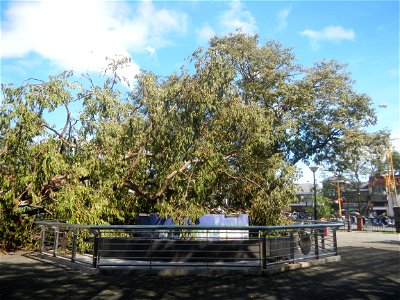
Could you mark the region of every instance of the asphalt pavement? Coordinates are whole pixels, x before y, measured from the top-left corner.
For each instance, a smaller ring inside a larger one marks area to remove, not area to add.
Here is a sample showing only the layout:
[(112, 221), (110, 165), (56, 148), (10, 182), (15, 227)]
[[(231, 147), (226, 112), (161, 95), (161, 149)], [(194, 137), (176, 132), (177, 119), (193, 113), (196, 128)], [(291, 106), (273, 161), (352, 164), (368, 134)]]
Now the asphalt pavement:
[(336, 299), (400, 299), (400, 235), (395, 233), (363, 232), (352, 232), (340, 231), (338, 235), (339, 254), (343, 257), (341, 261), (269, 276), (252, 276), (241, 273), (225, 275), (193, 276), (163, 276), (147, 273), (131, 275), (110, 275), (88, 274), (60, 266), (32, 259), (22, 252), (7, 254), (0, 254), (0, 299), (157, 299)]

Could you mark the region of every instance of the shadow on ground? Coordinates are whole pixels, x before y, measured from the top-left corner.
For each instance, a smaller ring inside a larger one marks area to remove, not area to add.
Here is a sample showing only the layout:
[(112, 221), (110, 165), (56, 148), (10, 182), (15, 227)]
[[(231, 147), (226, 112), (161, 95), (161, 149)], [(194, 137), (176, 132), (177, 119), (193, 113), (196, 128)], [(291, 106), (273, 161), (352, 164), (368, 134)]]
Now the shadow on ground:
[(0, 274), (0, 299), (162, 299), (340, 299), (400, 299), (400, 271), (399, 252), (372, 248), (344, 247), (339, 250), (343, 261), (311, 268), (284, 273), (272, 276), (245, 276), (240, 274), (234, 275), (215, 276), (165, 277), (145, 273), (138, 275), (120, 276), (102, 275), (90, 275), (52, 265), (34, 261), (22, 264), (2, 263)]

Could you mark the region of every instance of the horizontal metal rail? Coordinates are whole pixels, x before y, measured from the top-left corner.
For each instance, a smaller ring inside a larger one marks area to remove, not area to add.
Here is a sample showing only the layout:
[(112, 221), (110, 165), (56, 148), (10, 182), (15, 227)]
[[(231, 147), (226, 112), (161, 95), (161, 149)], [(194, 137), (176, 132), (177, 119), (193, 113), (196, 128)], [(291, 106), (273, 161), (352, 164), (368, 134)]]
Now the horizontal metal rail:
[[(396, 228), (392, 225), (386, 226), (388, 225), (378, 225), (368, 221), (364, 223), (362, 227), (362, 231), (366, 231), (385, 232), (396, 232)], [(349, 226), (352, 231), (356, 231), (359, 230), (359, 226), (357, 224), (353, 223)], [(345, 223), (340, 223), (342, 224), (342, 228), (341, 226), (340, 230), (348, 230), (348, 225), (347, 220)]]
[(273, 266), (317, 259), (323, 257), (337, 255), (337, 249), (336, 230), (344, 224), (338, 223), (321, 223), (278, 226), (200, 226), (148, 225), (85, 225), (69, 224), (51, 221), (40, 221), (35, 223), (41, 227), (40, 250), (42, 254), (65, 258), (74, 263), (91, 264), (94, 268), (113, 267), (127, 267), (141, 269), (180, 268), (191, 268), (220, 269), (232, 268), (264, 270)]

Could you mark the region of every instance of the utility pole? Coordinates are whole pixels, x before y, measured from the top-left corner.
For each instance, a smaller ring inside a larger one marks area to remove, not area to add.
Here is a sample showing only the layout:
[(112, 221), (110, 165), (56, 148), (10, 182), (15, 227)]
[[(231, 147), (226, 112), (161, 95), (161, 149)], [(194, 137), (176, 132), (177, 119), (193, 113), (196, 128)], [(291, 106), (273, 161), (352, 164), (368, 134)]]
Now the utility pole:
[(399, 206), (398, 198), (397, 193), (396, 181), (394, 173), (393, 163), (392, 152), (390, 146), (387, 152), (388, 168), (388, 172), (387, 176), (383, 176), (385, 177), (386, 187), (388, 206), (387, 207), (387, 215), (392, 216), (393, 216), (393, 207), (398, 206)]
[(315, 174), (318, 169), (317, 165), (312, 167), (310, 167), (310, 169), (313, 173), (314, 189), (314, 219), (316, 222), (317, 218), (317, 198), (316, 183)]

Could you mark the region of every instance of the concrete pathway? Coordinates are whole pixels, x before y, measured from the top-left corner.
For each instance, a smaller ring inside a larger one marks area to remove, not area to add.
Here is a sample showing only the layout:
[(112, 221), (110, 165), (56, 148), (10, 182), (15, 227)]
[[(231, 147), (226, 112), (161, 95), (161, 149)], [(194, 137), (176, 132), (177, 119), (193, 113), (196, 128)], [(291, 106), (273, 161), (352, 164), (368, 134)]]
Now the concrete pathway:
[(246, 276), (242, 274), (217, 276), (207, 276), (165, 277), (149, 274), (121, 276), (90, 275), (52, 264), (48, 264), (25, 257), (22, 252), (8, 255), (0, 255), (0, 299), (149, 299), (336, 299), (400, 299), (400, 235), (393, 233), (354, 232), (338, 232), (338, 246), (343, 261), (320, 266), (269, 276)]

